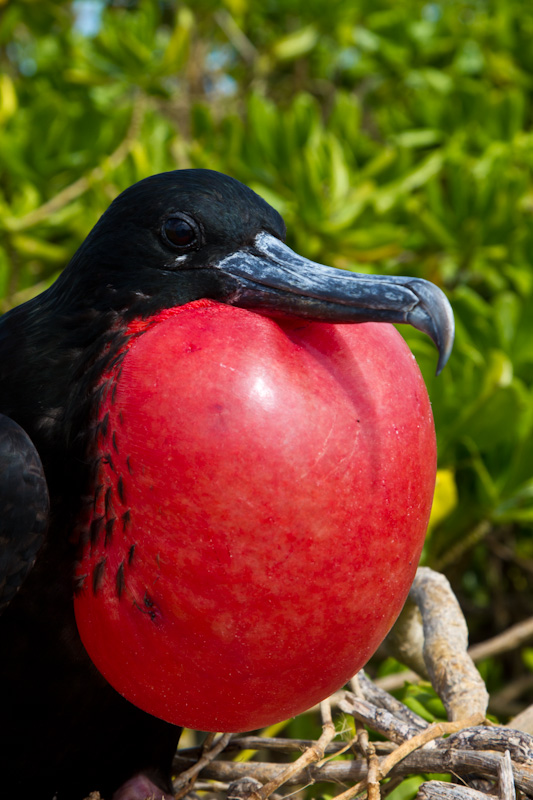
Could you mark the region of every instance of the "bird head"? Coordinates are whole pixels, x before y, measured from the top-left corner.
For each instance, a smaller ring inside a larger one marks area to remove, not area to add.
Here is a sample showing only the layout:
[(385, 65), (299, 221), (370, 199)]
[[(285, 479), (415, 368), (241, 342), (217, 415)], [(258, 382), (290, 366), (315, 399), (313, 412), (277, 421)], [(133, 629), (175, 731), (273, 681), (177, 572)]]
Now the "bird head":
[(439, 351), (438, 372), (442, 369), (451, 351), (454, 333), (453, 314), (444, 293), (434, 285), (418, 278), (359, 274), (328, 267), (299, 256), (284, 243), (285, 225), (280, 215), (255, 192), (234, 179), (212, 170), (186, 169), (150, 176), (129, 188), (117, 197), (90, 233), (55, 286), (54, 293), (70, 306), (90, 302), (101, 311), (116, 310), (127, 320), (140, 316), (146, 318), (164, 309), (207, 298), (271, 315), (298, 316), (309, 320), (342, 323), (373, 321), (408, 323), (431, 336)]

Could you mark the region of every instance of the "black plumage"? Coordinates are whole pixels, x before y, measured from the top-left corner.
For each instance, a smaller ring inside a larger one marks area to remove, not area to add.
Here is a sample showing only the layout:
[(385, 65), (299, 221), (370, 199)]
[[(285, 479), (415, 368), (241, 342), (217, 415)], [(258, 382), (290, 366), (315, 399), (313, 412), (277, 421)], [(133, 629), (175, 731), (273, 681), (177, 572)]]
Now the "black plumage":
[[(171, 760), (181, 731), (137, 709), (115, 692), (93, 667), (80, 641), (73, 613), (73, 568), (80, 544), (92, 535), (79, 523), (84, 509), (100, 489), (94, 482), (94, 450), (96, 410), (104, 387), (100, 379), (119, 356), (129, 321), (204, 297), (249, 308), (336, 321), (375, 319), (410, 322), (432, 335), (445, 361), (454, 335), (448, 307), (439, 290), (415, 279), (372, 279), (331, 270), (301, 259), (282, 244), (286, 229), (280, 215), (246, 186), (210, 170), (186, 170), (154, 176), (128, 189), (110, 206), (54, 285), (43, 294), (4, 315), (0, 321), (0, 509), (2, 515), (0, 573), (4, 610), (0, 617), (0, 705), (2, 720), (0, 759), (3, 792), (5, 797), (28, 797), (34, 793), (45, 800), (78, 800), (97, 788), (109, 800), (117, 789), (120, 800), (142, 800), (142, 782), (124, 784), (136, 773), (145, 773), (161, 791), (171, 791)], [(115, 520), (105, 535), (111, 537), (128, 519)], [(383, 290), (398, 297), (389, 308), (383, 300)], [(118, 570), (116, 592), (121, 595), (124, 573)], [(130, 476), (124, 475), (117, 484), (125, 491)]]
[(23, 583), (34, 562), (43, 543), (48, 521), (49, 503), (47, 483), (38, 453), (27, 434), (14, 420), (0, 414), (0, 613), (7, 607)]

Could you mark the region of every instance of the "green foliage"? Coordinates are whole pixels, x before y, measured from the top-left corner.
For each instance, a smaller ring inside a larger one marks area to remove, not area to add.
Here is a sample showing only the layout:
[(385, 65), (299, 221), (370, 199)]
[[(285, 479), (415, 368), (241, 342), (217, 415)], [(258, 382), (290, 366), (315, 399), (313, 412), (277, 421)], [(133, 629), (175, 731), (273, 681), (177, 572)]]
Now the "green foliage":
[(406, 684), (403, 690), (399, 694), (399, 698), (414, 712), (426, 720), (431, 723), (438, 721), (445, 721), (447, 717), (443, 703), (429, 683), (424, 683), (417, 685), (412, 685)]
[(425, 562), (447, 570), (469, 611), (474, 632), (483, 637), (533, 611), (525, 576), (533, 563), (533, 234), (532, 135), (533, 8), (517, 0), (452, 0), (445, 2), (374, 0), (266, 0), (199, 1), (189, 6), (172, 0), (100, 3), (101, 23), (94, 36), (79, 26), (82, 3), (21, 0), (5, 5), (0, 20), (0, 308), (4, 310), (41, 290), (53, 280), (114, 195), (148, 173), (189, 166), (211, 167), (231, 174), (253, 187), (282, 212), (287, 222), (289, 243), (304, 255), (345, 269), (423, 276), (446, 288), (458, 320), (456, 346), (450, 364), (438, 379), (433, 376), (437, 357), (431, 343), (414, 331), (403, 331), (424, 372), (433, 404), (444, 485), (425, 551)]

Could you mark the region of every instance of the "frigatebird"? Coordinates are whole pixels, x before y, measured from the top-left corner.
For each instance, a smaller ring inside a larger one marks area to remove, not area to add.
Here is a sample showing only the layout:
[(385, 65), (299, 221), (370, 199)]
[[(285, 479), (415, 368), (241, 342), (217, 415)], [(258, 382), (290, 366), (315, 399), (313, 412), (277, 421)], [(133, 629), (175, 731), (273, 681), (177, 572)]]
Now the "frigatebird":
[(119, 354), (131, 322), (204, 298), (273, 316), (282, 315), (335, 323), (377, 321), (410, 324), (431, 336), (439, 351), (439, 371), (447, 361), (453, 341), (453, 316), (444, 294), (432, 284), (416, 278), (362, 275), (333, 269), (304, 259), (285, 246), (285, 225), (280, 215), (253, 191), (232, 178), (210, 170), (189, 169), (148, 177), (123, 192), (102, 216), (56, 282), (42, 294), (5, 314), (0, 321), (0, 636), (2, 650), (0, 692), (2, 727), (0, 758), (4, 796), (78, 800), (94, 789), (117, 800), (140, 800), (152, 792), (171, 793), (171, 763), (181, 730), (140, 710), (121, 697), (98, 673), (81, 644), (73, 612), (74, 566), (87, 539), (78, 533), (83, 510), (95, 496), (92, 426), (100, 379)]

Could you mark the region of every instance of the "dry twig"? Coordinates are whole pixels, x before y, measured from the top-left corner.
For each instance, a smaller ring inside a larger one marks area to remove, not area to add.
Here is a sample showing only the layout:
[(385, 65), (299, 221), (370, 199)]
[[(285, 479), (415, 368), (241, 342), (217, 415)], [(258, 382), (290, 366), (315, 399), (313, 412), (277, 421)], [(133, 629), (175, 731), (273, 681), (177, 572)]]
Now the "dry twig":
[(514, 784), (514, 780), (511, 756), (509, 750), (505, 750), (505, 754), (501, 759), (499, 772), (498, 776), (499, 780), (499, 793), (501, 800), (515, 800), (516, 794)]
[(428, 781), (421, 785), (416, 796), (416, 800), (487, 800), (487, 795), (480, 791), (469, 787), (441, 781), (433, 780)]
[(196, 779), (204, 767), (216, 758), (225, 748), (231, 738), (232, 734), (225, 733), (214, 743), (215, 734), (208, 734), (204, 743), (202, 750), (202, 756), (193, 766), (181, 773), (179, 777), (174, 781), (173, 790), (175, 793), (175, 800), (181, 800), (184, 796), (190, 792)]
[(306, 750), (299, 759), (283, 769), (264, 786), (259, 790), (250, 795), (251, 800), (266, 800), (277, 789), (284, 784), (290, 781), (294, 777), (303, 773), (308, 766), (324, 758), (325, 748), (335, 736), (335, 728), (332, 719), (329, 701), (326, 700), (321, 703), (321, 710), (323, 726), (323, 731), (318, 741)]
[(386, 709), (380, 708), (365, 700), (357, 697), (346, 691), (345, 698), (339, 702), (339, 710), (351, 715), (357, 720), (366, 724), (374, 730), (389, 739), (400, 744), (419, 733), (420, 729), (411, 724), (400, 719)]
[(446, 578), (442, 575), (427, 568), (419, 568), (410, 593), (421, 612), (424, 635), (423, 656), (433, 686), (441, 698), (446, 708), (450, 719), (457, 720), (477, 712), (484, 716), (488, 705), (488, 693), (484, 683), (467, 651), (468, 641), (468, 630), (459, 605)]
[[(466, 651), (475, 664), (489, 657), (494, 657), (516, 649), (529, 641), (533, 640), (533, 618), (529, 618), (516, 624), (504, 632), (484, 642), (472, 646)], [(386, 692), (393, 691), (403, 686), (405, 682), (415, 683), (428, 676), (425, 669), (415, 669), (413, 659), (420, 656), (422, 651), (409, 660), (403, 656), (403, 652), (396, 643), (401, 638), (395, 626), (387, 638), (387, 651), (412, 668), (407, 671), (386, 676), (377, 680), (377, 685)], [(418, 611), (411, 603), (413, 632), (408, 634), (414, 636), (415, 645), (411, 645), (407, 650), (411, 652), (418, 648), (422, 627), (421, 617), (419, 617), (420, 629), (414, 632), (414, 628)], [(524, 729), (529, 733), (533, 732), (533, 722), (531, 728)], [(402, 621), (403, 612), (398, 621)]]
[[(429, 749), (425, 747), (411, 753), (397, 765), (391, 775), (402, 776), (429, 772), (448, 773), (465, 776), (478, 775), (493, 781), (497, 780), (501, 758), (500, 754), (487, 752), (451, 750), (447, 751), (437, 748)], [(295, 774), (285, 782), (285, 786), (297, 786), (317, 782), (328, 782), (339, 785), (362, 781), (366, 783), (367, 773), (367, 765), (365, 759), (355, 759), (351, 761), (329, 761), (323, 765), (312, 764), (306, 768), (305, 775)], [(245, 763), (213, 761), (202, 770), (202, 778), (228, 782), (249, 775), (264, 784), (279, 775), (280, 765), (266, 762), (253, 762)], [(512, 764), (516, 786), (527, 795), (533, 796), (533, 765)], [(179, 757), (174, 760), (176, 769), (192, 766), (190, 761)]]

